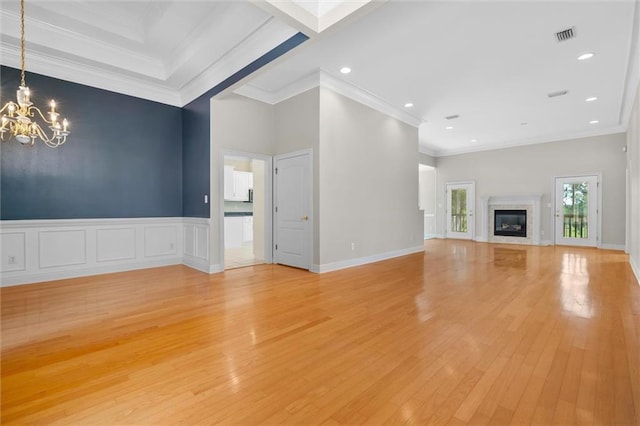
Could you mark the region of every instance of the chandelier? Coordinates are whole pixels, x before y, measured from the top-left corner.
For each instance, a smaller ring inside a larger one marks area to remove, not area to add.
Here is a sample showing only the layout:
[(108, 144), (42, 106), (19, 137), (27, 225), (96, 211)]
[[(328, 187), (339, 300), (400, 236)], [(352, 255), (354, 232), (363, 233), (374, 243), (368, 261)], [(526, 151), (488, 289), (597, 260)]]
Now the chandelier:
[[(47, 118), (30, 100), (30, 91), (25, 82), (25, 37), (24, 0), (21, 0), (21, 83), (17, 91), (17, 102), (10, 101), (5, 104), (0, 111), (2, 115), (0, 131), (0, 137), (3, 142), (10, 140), (12, 136), (22, 144), (34, 144), (36, 139), (41, 139), (48, 147), (57, 147), (65, 143), (70, 131), (68, 130), (69, 124), (65, 118), (60, 122), (59, 118), (60, 114), (56, 111), (56, 103), (52, 99), (49, 105), (50, 111), (46, 112)], [(36, 120), (41, 120), (44, 124), (40, 125)], [(50, 130), (46, 132), (43, 126)]]

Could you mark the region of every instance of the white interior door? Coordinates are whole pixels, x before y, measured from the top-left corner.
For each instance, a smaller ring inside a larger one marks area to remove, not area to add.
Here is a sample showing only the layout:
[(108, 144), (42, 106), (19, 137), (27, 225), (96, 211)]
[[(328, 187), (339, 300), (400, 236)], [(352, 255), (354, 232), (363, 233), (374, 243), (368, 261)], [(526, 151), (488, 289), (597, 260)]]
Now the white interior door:
[(310, 269), (312, 240), (311, 215), (312, 211), (311, 194), (312, 190), (311, 179), (312, 162), (310, 153), (306, 151), (301, 153), (295, 153), (275, 157), (274, 183), (275, 195), (274, 215), (275, 221), (274, 262), (305, 269)]
[(475, 186), (475, 182), (466, 182), (462, 183), (450, 183), (446, 185), (447, 202), (446, 215), (447, 219), (446, 238), (473, 239), (474, 227), (474, 220)]
[(596, 248), (598, 241), (598, 213), (599, 193), (598, 176), (584, 176), (556, 178), (555, 187), (555, 244), (563, 245), (591, 246)]

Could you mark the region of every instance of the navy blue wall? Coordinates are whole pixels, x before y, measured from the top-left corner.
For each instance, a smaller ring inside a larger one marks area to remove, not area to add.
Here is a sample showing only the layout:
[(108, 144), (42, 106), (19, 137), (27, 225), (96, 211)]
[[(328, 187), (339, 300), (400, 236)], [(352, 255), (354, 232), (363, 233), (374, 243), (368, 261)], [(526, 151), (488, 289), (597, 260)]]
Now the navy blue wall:
[[(23, 146), (15, 140), (2, 143), (0, 149), (0, 216), (2, 220), (17, 219), (113, 218), (126, 217), (182, 217), (182, 116), (180, 108), (174, 107), (27, 72), (26, 81), (32, 92), (32, 102), (41, 107), (47, 107), (50, 98), (55, 99), (62, 114), (69, 119), (71, 133), (65, 145), (52, 150), (36, 140), (35, 146)], [(1, 67), (2, 104), (15, 98), (15, 91), (19, 83), (19, 70)]]
[(204, 204), (204, 195), (210, 192), (210, 99), (214, 96), (300, 44), (309, 38), (302, 33), (298, 33), (222, 82), (183, 108), (183, 131), (182, 135), (183, 143), (183, 213), (185, 217), (210, 217), (209, 204)]
[[(27, 72), (27, 85), (32, 89), (32, 102), (44, 108), (51, 98), (56, 99), (59, 111), (71, 121), (71, 133), (65, 145), (53, 150), (36, 141), (36, 146), (23, 146), (14, 140), (0, 144), (0, 220), (39, 219), (150, 217), (210, 217), (209, 204), (204, 204), (203, 197), (210, 192), (210, 98), (308, 39), (304, 34), (298, 33), (187, 105), (183, 109)], [(1, 104), (14, 99), (19, 82), (19, 70), (2, 66), (0, 70)]]

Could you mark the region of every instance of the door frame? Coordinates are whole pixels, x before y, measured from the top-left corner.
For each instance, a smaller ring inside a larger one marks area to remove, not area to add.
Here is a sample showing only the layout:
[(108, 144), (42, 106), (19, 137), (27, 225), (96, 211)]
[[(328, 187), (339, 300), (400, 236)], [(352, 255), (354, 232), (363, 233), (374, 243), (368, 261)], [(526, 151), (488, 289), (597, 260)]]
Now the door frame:
[(273, 172), (273, 157), (266, 155), (226, 149), (220, 149), (218, 169), (218, 193), (219, 195), (218, 216), (221, 220), (218, 220), (218, 247), (220, 255), (220, 260), (219, 264), (222, 271), (226, 270), (224, 256), (225, 251), (224, 234), (224, 164), (226, 156), (245, 157), (247, 158), (265, 161), (265, 169), (264, 173), (265, 185), (265, 236), (265, 257), (264, 261), (268, 264), (273, 263), (273, 237), (272, 233), (273, 225), (273, 218), (272, 214), (273, 210), (272, 204), (273, 196)]
[(278, 236), (277, 224), (275, 218), (275, 202), (277, 199), (278, 190), (275, 176), (277, 165), (279, 160), (306, 155), (308, 156), (309, 176), (309, 181), (307, 191), (309, 191), (309, 206), (308, 204), (309, 217), (307, 231), (307, 247), (309, 271), (314, 269), (313, 261), (314, 257), (314, 237), (315, 221), (313, 205), (314, 196), (313, 189), (314, 168), (313, 149), (304, 149), (288, 153), (276, 155), (273, 158), (272, 178), (273, 186), (272, 218), (273, 236), (271, 249), (273, 254), (273, 263), (278, 263), (277, 254), (275, 247)]
[[(557, 242), (556, 221), (555, 213), (557, 209), (557, 196), (556, 192), (557, 188), (556, 181), (559, 179), (593, 177), (595, 176), (597, 180), (597, 194), (598, 198), (597, 202), (596, 235), (596, 248), (602, 248), (602, 242), (601, 234), (602, 224), (602, 205), (603, 195), (602, 172), (597, 172), (595, 173), (591, 173), (571, 174), (554, 176), (552, 183), (552, 190), (551, 192), (553, 200), (552, 204), (553, 208), (551, 212), (551, 229), (553, 233), (553, 244), (558, 246)], [(589, 248), (593, 246), (585, 246)]]
[(445, 182), (445, 195), (444, 199), (445, 205), (444, 209), (445, 211), (445, 223), (444, 230), (445, 238), (454, 238), (449, 236), (449, 213), (448, 215), (449, 199), (448, 190), (450, 185), (470, 185), (471, 187), (469, 198), (471, 202), (472, 209), (470, 209), (471, 213), (469, 215), (470, 219), (467, 224), (470, 235), (469, 240), (474, 241), (476, 240), (475, 233), (475, 221), (476, 223), (475, 214), (476, 210), (475, 187), (475, 180), (470, 180), (466, 181), (453, 181)]

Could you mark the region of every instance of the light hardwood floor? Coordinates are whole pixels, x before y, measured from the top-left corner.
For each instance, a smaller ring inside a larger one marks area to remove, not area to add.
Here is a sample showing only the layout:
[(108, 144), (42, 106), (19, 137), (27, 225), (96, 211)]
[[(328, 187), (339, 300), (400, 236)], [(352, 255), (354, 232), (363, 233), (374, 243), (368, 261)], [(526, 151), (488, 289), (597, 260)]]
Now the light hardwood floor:
[(319, 275), (277, 265), (260, 265), (209, 276), (182, 266), (152, 269), (2, 289), (2, 424), (100, 425), (131, 424), (427, 424), (598, 424), (637, 425), (640, 421), (640, 289), (622, 252), (581, 248), (505, 246), (448, 240), (426, 241), (426, 252), (355, 268)]

